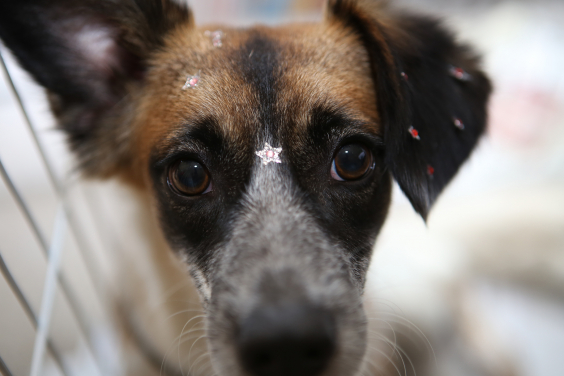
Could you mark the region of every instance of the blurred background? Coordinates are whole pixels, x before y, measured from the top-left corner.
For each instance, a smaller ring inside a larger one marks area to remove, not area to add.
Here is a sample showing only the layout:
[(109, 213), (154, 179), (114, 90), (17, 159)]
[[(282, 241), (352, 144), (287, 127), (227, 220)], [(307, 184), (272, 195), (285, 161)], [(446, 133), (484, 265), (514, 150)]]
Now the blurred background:
[[(378, 240), (368, 282), (367, 299), (410, 320), (428, 336), (436, 356), (431, 375), (560, 376), (564, 374), (564, 0), (395, 0), (393, 5), (438, 16), (466, 42), (471, 43), (484, 56), (483, 65), (496, 87), (491, 102), (488, 134), (436, 204), (426, 224), (417, 216), (399, 189), (395, 188), (390, 216)], [(0, 75), (0, 160), (6, 172), (0, 184), (0, 374), (28, 375), (34, 362), (40, 365), (36, 375), (119, 375), (119, 353), (113, 338), (107, 297), (98, 287), (105, 282), (110, 284), (113, 264), (107, 254), (128, 239), (127, 223), (118, 223), (107, 196), (121, 197), (116, 183), (83, 182), (75, 171), (62, 134), (56, 131), (42, 91), (19, 69), (6, 49), (0, 47), (10, 74)], [(257, 22), (269, 24), (320, 19), (324, 0), (191, 0), (197, 22), (247, 25)], [(48, 162), (43, 159), (7, 78), (13, 79)], [(49, 337), (45, 359), (33, 360), (37, 332)], [(46, 283), (57, 270), (62, 270), (58, 284)], [(48, 318), (52, 311), (48, 329), (41, 326), (41, 318)], [(62, 189), (53, 184), (47, 165), (56, 181), (62, 181)], [(29, 217), (13, 192), (18, 192)], [(65, 200), (59, 200), (63, 189)]]

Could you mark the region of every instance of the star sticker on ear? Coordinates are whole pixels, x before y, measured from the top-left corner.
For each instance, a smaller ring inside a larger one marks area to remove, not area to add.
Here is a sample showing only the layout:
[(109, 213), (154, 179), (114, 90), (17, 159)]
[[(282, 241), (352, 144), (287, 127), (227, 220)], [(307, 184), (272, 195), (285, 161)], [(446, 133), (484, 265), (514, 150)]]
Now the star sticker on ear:
[(266, 165), (271, 162), (277, 163), (281, 163), (281, 161), (279, 155), (282, 151), (282, 148), (274, 148), (266, 142), (265, 145), (263, 149), (259, 151), (256, 152), (256, 155), (260, 157), (263, 161), (263, 165)]

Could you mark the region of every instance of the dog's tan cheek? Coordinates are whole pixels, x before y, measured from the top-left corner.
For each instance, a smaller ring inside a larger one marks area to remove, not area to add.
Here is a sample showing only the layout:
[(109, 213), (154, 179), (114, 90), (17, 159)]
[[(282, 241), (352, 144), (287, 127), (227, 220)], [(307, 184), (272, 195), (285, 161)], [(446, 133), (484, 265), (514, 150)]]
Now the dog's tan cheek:
[(129, 169), (122, 174), (127, 182), (141, 189), (148, 189), (153, 185), (150, 173), (151, 169), (150, 162), (152, 153), (156, 150), (166, 150), (167, 136), (175, 129), (174, 124), (182, 123), (177, 119), (173, 119), (172, 112), (170, 103), (154, 96), (150, 96), (141, 100), (137, 107), (135, 118), (132, 127), (132, 131), (131, 157)]

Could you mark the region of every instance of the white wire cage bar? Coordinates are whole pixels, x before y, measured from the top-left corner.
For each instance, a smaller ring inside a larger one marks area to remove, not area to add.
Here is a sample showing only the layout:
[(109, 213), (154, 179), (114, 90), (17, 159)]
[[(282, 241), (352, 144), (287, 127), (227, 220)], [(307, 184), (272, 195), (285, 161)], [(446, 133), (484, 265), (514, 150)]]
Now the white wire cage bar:
[[(97, 332), (103, 323), (101, 316), (109, 322), (110, 309), (108, 305), (107, 288), (100, 265), (85, 233), (82, 217), (85, 213), (76, 211), (69, 191), (73, 186), (58, 175), (42, 141), (43, 131), (39, 131), (34, 124), (12, 76), (12, 70), (19, 69), (7, 63), (3, 56), (10, 55), (0, 45), (0, 62), (2, 66), (6, 87), (12, 93), (13, 105), (19, 107), (21, 121), (17, 124), (10, 124), (10, 127), (26, 127), (33, 146), (39, 157), (36, 161), (47, 177), (47, 183), (53, 193), (51, 198), (56, 208), (51, 218), (41, 221), (10, 172), (18, 169), (17, 163), (6, 164), (0, 149), (0, 173), (5, 195), (0, 203), (3, 207), (17, 206), (19, 216), (23, 218), (29, 238), (33, 238), (39, 252), (35, 253), (28, 269), (20, 267), (19, 273), (14, 273), (10, 261), (19, 250), (4, 246), (0, 241), (0, 266), (1, 282), (6, 288), (0, 289), (0, 319), (5, 327), (10, 327), (10, 322), (22, 319), (12, 312), (19, 312), (26, 318), (34, 332), (32, 344), (19, 338), (19, 333), (5, 334), (0, 327), (0, 373), (6, 376), (37, 375), (58, 375), (71, 376), (79, 374), (110, 375), (115, 373), (108, 364), (97, 343)], [(61, 269), (61, 262), (67, 256), (64, 252), (70, 252), (79, 257), (86, 273), (79, 273), (85, 281), (76, 282), (67, 270)], [(44, 272), (40, 294), (36, 285), (35, 292), (26, 292), (22, 284), (29, 285), (27, 276), (34, 277)], [(80, 349), (82, 360), (76, 361), (76, 352), (68, 346), (69, 339)], [(89, 294), (84, 294), (77, 286), (85, 283), (90, 287)], [(5, 130), (0, 136), (6, 141), (13, 135)], [(60, 322), (57, 329), (53, 328), (52, 316)], [(40, 273), (33, 266), (38, 263), (43, 265)], [(52, 227), (52, 232), (46, 231), (45, 227)], [(11, 202), (5, 202), (8, 196)]]

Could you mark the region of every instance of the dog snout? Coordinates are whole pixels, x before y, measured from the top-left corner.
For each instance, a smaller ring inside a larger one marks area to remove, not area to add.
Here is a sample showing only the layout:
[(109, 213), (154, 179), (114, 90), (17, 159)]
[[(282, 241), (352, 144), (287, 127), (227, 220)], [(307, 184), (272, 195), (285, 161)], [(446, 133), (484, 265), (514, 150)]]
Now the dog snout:
[(282, 305), (272, 305), (255, 309), (243, 322), (240, 328), (238, 342), (238, 348), (241, 362), (246, 371), (253, 376), (315, 376), (321, 374), (330, 362), (335, 352), (336, 344), (336, 333), (333, 315), (327, 310), (307, 304), (299, 303), (289, 303)]

